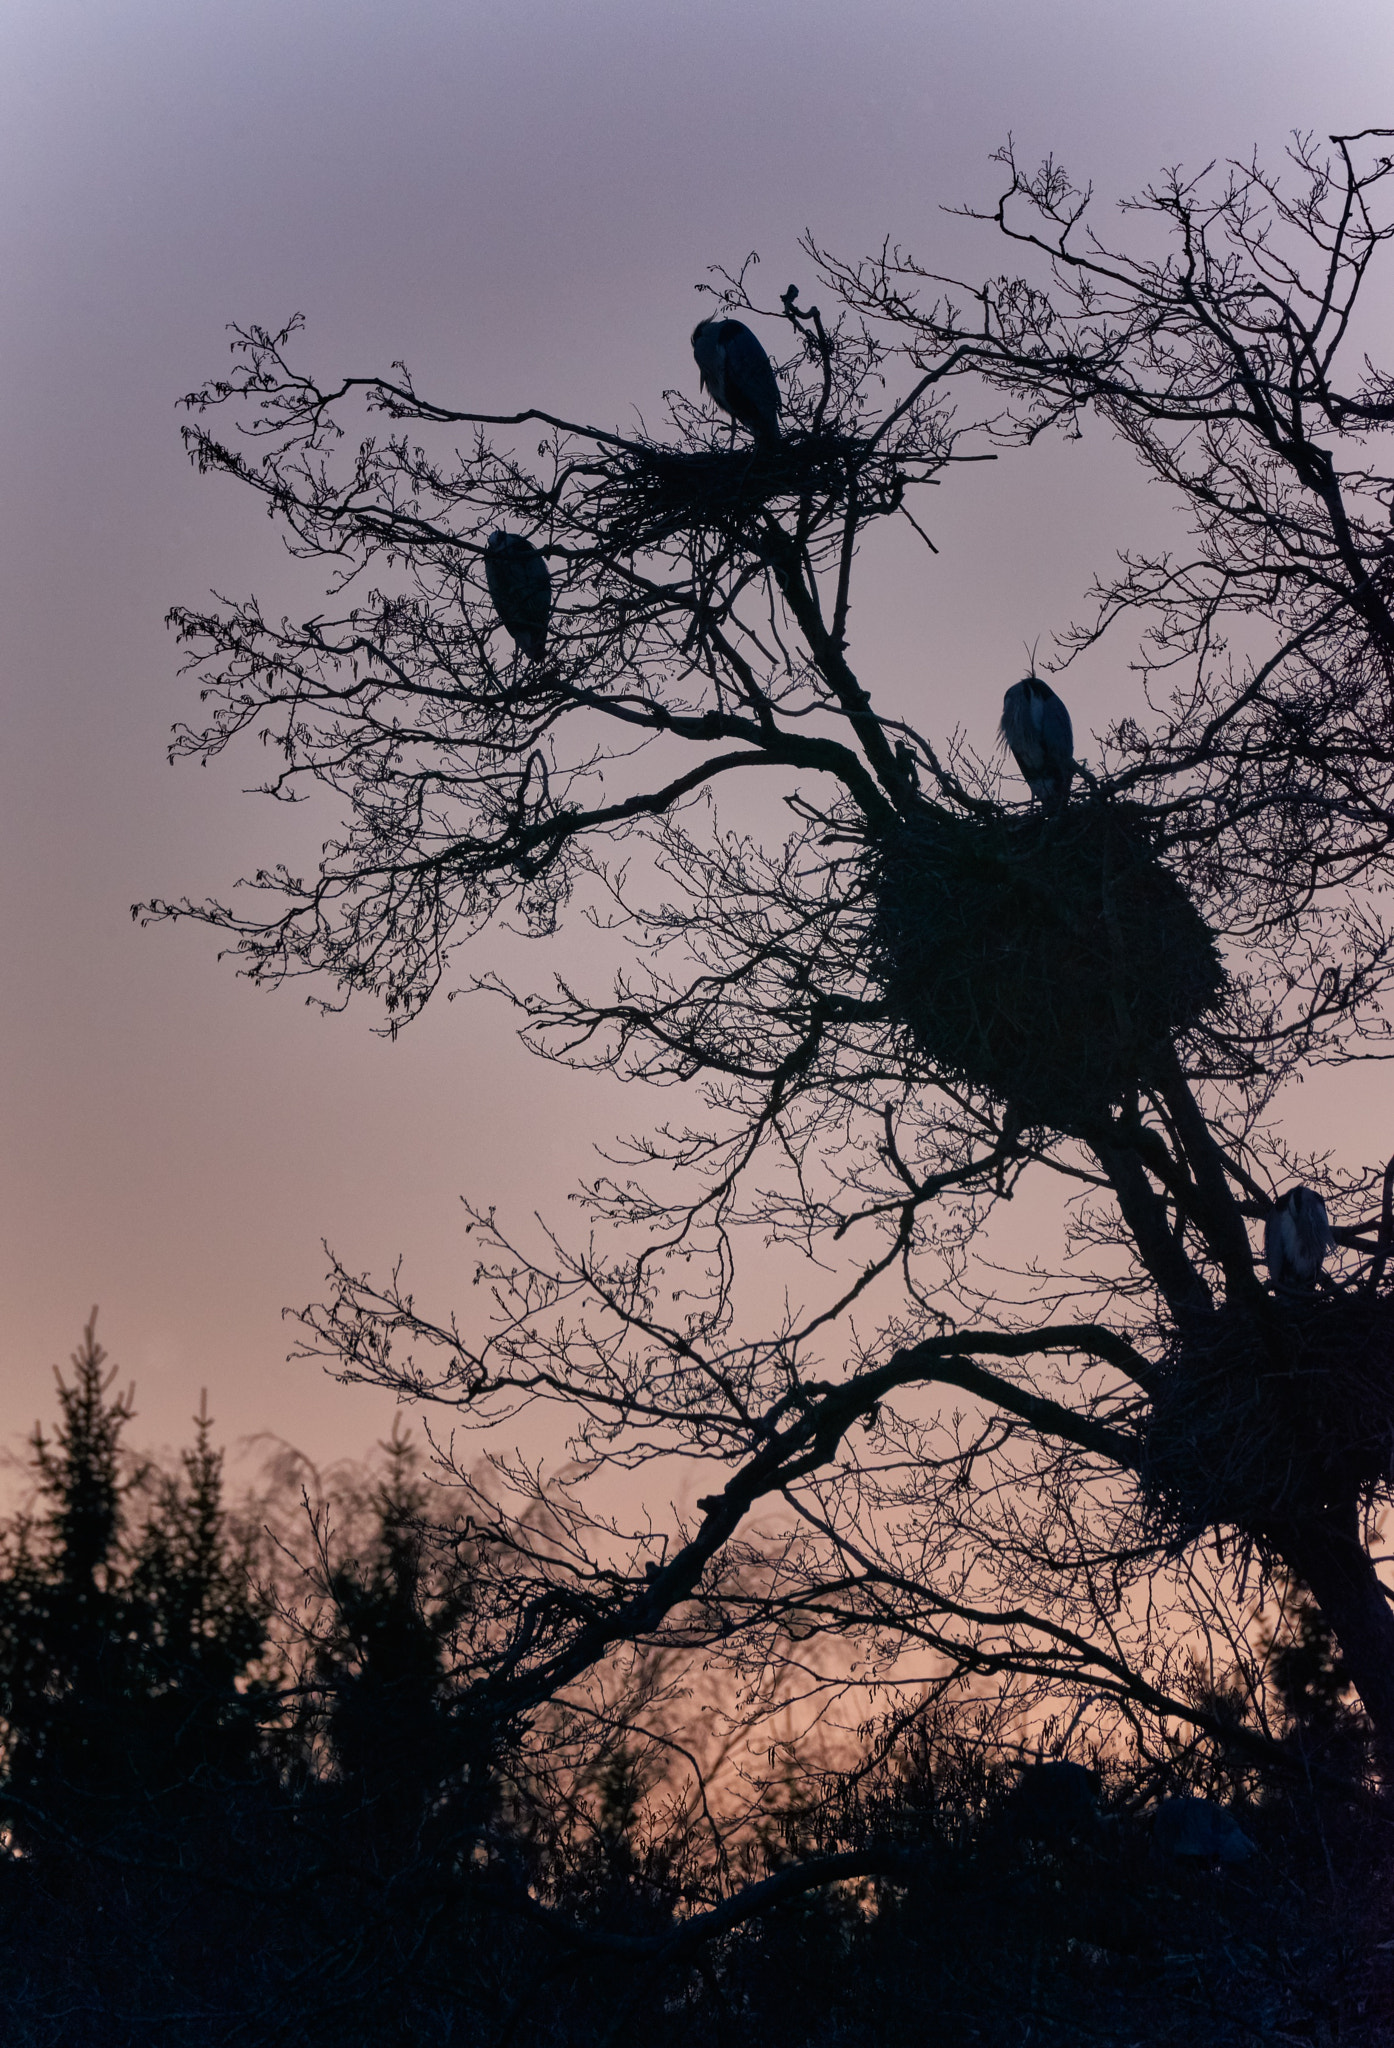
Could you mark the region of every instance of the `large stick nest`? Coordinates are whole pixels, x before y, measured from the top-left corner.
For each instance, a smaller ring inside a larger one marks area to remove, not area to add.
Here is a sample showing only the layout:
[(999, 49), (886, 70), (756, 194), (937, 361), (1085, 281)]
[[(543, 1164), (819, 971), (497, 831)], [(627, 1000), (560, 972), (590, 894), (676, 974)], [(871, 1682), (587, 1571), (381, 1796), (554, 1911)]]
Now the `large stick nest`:
[(1279, 1342), (1265, 1341), (1253, 1319), (1230, 1305), (1217, 1313), (1204, 1330), (1178, 1340), (1152, 1406), (1142, 1476), (1153, 1513), (1168, 1527), (1191, 1531), (1221, 1521), (1271, 1529), (1294, 1517), (1348, 1504), (1394, 1477), (1394, 1297), (1333, 1291), (1275, 1304)]
[(871, 854), (872, 968), (890, 1007), (936, 1074), (982, 1089), (1014, 1107), (1024, 1124), (1084, 1132), (1160, 1068), (1175, 1040), (1220, 1002), (1225, 978), (1211, 933), (1174, 876), (1161, 864), (1145, 817), (1128, 807), (1089, 800), (1049, 816), (996, 814), (972, 819), (933, 811), (878, 842)]
[(868, 458), (867, 444), (851, 436), (826, 430), (815, 434), (796, 434), (767, 445), (735, 444), (730, 447), (686, 451), (653, 443), (631, 448), (606, 467), (603, 515), (609, 539), (636, 553), (658, 546), (672, 536), (696, 530), (739, 533), (770, 503), (810, 496), (836, 502), (846, 494), (855, 471), (861, 488), (879, 498), (896, 487), (889, 459)]

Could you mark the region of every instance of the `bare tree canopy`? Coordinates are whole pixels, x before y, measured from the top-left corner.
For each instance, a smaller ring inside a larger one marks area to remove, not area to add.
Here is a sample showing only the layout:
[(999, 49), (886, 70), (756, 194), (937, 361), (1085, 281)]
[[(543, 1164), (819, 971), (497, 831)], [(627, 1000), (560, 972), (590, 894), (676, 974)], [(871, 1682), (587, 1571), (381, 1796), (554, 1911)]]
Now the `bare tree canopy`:
[[(1314, 1589), (1386, 1757), (1394, 1743), (1394, 1620), (1369, 1545), (1394, 1459), (1394, 1302), (1385, 1283), (1392, 1185), (1372, 1162), (1294, 1161), (1282, 1139), (1283, 1085), (1313, 1066), (1383, 1056), (1391, 944), (1382, 909), (1394, 815), (1394, 477), (1377, 466), (1394, 383), (1362, 354), (1358, 294), (1392, 228), (1380, 212), (1394, 167), (1382, 133), (1295, 145), (1283, 182), (1250, 163), (1167, 177), (1124, 210), (1118, 251), (1057, 165), (1027, 176), (1007, 150), (994, 224), (1023, 273), (965, 284), (895, 247), (851, 263), (807, 242), (828, 318), (795, 287), (762, 306), (750, 268), (719, 276), (718, 309), (754, 321), (778, 362), (779, 437), (672, 394), (661, 431), (597, 429), (538, 409), (503, 418), (427, 399), (407, 373), (321, 382), (301, 368), (297, 329), (239, 331), (234, 375), (190, 396), (192, 456), (256, 491), (330, 594), (306, 621), (268, 619), (253, 599), (173, 615), (210, 712), (172, 751), (199, 760), (256, 736), (274, 753), (273, 798), (328, 795), (344, 820), (314, 873), (259, 871), (247, 907), (154, 903), (145, 914), (202, 918), (260, 982), (303, 975), (381, 999), (391, 1030), (415, 1017), (491, 918), (546, 935), (563, 915), (597, 918), (631, 950), (612, 987), (517, 992), (528, 1040), (547, 1056), (677, 1088), (678, 1112), (633, 1143), (634, 1165), (588, 1190), (596, 1236), (539, 1264), (478, 1215), (496, 1320), (486, 1336), (422, 1314), (404, 1288), (335, 1266), (330, 1300), (305, 1314), (306, 1344), (335, 1366), (487, 1428), (543, 1402), (567, 1415), (582, 1476), (544, 1499), (526, 1463), (500, 1461), (493, 1490), (460, 1479), (496, 1569), (499, 1645), (473, 1696), (483, 1717), (526, 1717), (623, 1645), (717, 1645), (757, 1666), (818, 1634), (844, 1638), (880, 1670), (915, 1650), (951, 1676), (1003, 1678), (1096, 1715), (1227, 1725), (1188, 1661), (1200, 1631), (1242, 1664), (1245, 1573), (1290, 1572)], [(1051, 670), (1110, 635), (1140, 672), (1062, 800), (1031, 807), (957, 736), (919, 732), (880, 711), (850, 632), (859, 545), (878, 521), (912, 521), (964, 463), (995, 460), (1004, 485), (1033, 443), (1093, 415), (1125, 441), (1188, 517), (1188, 547), (1119, 556)], [(605, 1472), (678, 1453), (713, 1475), (689, 1522), (630, 1541), (603, 1511)], [(1256, 1263), (1262, 1224), (1296, 1178), (1328, 1204), (1335, 1252), (1317, 1284), (1273, 1285)], [(525, 539), (551, 575), (544, 647), (517, 652), (486, 581), (492, 533)], [(1050, 1175), (1068, 1242), (1059, 1270), (1003, 1271), (995, 1231), (1002, 1204)], [(802, 1248), (815, 1301), (753, 1335), (736, 1312), (740, 1265), (768, 1242)], [(793, 820), (781, 844), (724, 826), (713, 793), (754, 770), (771, 777)], [(386, 428), (353, 444), (364, 405)]]

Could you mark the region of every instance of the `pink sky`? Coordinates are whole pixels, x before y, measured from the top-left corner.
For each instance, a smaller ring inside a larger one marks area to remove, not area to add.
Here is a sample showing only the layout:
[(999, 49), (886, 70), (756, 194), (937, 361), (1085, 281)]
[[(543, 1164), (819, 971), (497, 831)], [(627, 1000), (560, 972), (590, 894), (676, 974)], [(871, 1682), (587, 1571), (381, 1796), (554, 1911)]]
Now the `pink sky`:
[[(477, 4), (11, 0), (0, 13), (0, 357), (0, 667), (5, 713), (0, 831), (4, 1062), (0, 1242), (0, 1442), (51, 1410), (50, 1364), (67, 1356), (94, 1301), (103, 1338), (137, 1388), (141, 1440), (178, 1439), (204, 1385), (223, 1437), (275, 1429), (321, 1459), (360, 1452), (391, 1420), (384, 1400), (287, 1363), (281, 1309), (318, 1293), (326, 1236), (351, 1263), (382, 1269), (401, 1251), (424, 1299), (467, 1309), (471, 1255), (459, 1228), (460, 1194), (564, 1220), (564, 1196), (599, 1140), (644, 1118), (641, 1100), (529, 1061), (501, 1011), (441, 1001), (396, 1044), (373, 1037), (367, 1007), (332, 1020), (236, 981), (205, 932), (134, 927), (136, 897), (217, 891), (286, 847), (283, 817), (239, 794), (255, 763), (169, 770), (164, 737), (185, 704), (163, 612), (216, 588), (313, 610), (313, 586), (287, 569), (267, 521), (227, 483), (196, 479), (181, 453), (175, 399), (225, 363), (225, 322), (307, 314), (309, 356), (328, 373), (409, 360), (421, 388), (452, 402), (503, 411), (532, 401), (603, 424), (656, 410), (665, 385), (696, 385), (686, 341), (704, 268), (760, 249), (772, 291), (809, 273), (794, 244), (805, 225), (846, 253), (895, 237), (967, 270), (999, 265), (1000, 251), (936, 209), (993, 192), (989, 152), (1010, 130), (1027, 159), (1052, 150), (1110, 197), (1142, 184), (1161, 164), (1280, 147), (1287, 132), (1390, 122), (1394, 19), (1385, 0), (1023, 5), (1020, 0), (810, 0)], [(962, 721), (984, 746), (1025, 646), (1063, 622), (1128, 523), (1157, 516), (1142, 487), (1099, 439), (1079, 453), (1053, 449), (1016, 475), (956, 481), (939, 506), (937, 564), (890, 543), (868, 562), (853, 652), (865, 680), (935, 731)], [(1109, 681), (1103, 672), (1075, 695), (1078, 730)], [(521, 970), (539, 981), (552, 964), (535, 948)], [(1364, 1143), (1352, 1097), (1338, 1120)]]

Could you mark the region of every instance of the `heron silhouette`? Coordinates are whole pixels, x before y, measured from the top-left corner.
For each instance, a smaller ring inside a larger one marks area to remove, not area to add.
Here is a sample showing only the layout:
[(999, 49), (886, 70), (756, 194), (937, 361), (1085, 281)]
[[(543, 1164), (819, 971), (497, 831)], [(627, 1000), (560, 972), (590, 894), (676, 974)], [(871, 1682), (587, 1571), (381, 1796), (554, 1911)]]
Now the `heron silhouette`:
[(1303, 1185), (1294, 1185), (1277, 1200), (1264, 1225), (1264, 1256), (1273, 1284), (1280, 1289), (1313, 1289), (1334, 1241), (1326, 1205), (1322, 1197)]
[(550, 572), (538, 548), (522, 536), (497, 530), (490, 534), (484, 553), (485, 579), (497, 616), (518, 647), (533, 660), (539, 659), (544, 651), (552, 601)]
[(701, 384), (720, 408), (751, 433), (758, 446), (770, 445), (780, 440), (778, 384), (769, 357), (755, 334), (739, 320), (709, 317), (697, 325), (691, 337), (694, 357), (701, 373)]
[(1075, 772), (1072, 723), (1065, 704), (1047, 683), (1032, 674), (1014, 685), (1005, 692), (1000, 731), (1036, 801), (1049, 809), (1066, 801)]

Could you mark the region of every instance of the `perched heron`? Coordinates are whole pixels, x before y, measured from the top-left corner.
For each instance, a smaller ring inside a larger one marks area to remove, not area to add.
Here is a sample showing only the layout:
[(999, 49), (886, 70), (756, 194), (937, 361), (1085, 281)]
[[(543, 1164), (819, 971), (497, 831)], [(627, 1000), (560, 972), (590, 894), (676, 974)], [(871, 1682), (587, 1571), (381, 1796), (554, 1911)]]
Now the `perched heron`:
[(751, 433), (758, 445), (776, 442), (779, 438), (779, 389), (770, 360), (757, 336), (741, 322), (730, 318), (705, 318), (692, 333), (692, 351), (701, 373), (701, 384), (720, 408)]
[(1325, 1200), (1309, 1188), (1299, 1185), (1290, 1188), (1277, 1200), (1264, 1225), (1264, 1255), (1272, 1281), (1280, 1288), (1314, 1288), (1326, 1256), (1334, 1244)]
[(1052, 807), (1066, 800), (1075, 771), (1072, 723), (1064, 703), (1044, 680), (1030, 675), (1005, 692), (1000, 731), (1032, 793), (1043, 806)]
[(543, 654), (551, 608), (551, 579), (544, 557), (525, 537), (496, 530), (490, 534), (483, 557), (487, 587), (499, 619), (516, 644), (534, 661)]

